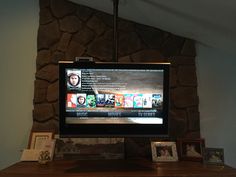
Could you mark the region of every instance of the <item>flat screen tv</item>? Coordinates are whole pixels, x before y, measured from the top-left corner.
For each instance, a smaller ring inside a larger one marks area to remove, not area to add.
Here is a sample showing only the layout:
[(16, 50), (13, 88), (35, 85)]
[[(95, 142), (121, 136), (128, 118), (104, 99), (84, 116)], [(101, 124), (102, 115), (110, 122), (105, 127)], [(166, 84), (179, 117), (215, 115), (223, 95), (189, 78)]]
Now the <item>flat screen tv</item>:
[(106, 63), (84, 62), (77, 62), (59, 61), (59, 113), (60, 137), (153, 137), (168, 136), (168, 114), (169, 92), (169, 63)]

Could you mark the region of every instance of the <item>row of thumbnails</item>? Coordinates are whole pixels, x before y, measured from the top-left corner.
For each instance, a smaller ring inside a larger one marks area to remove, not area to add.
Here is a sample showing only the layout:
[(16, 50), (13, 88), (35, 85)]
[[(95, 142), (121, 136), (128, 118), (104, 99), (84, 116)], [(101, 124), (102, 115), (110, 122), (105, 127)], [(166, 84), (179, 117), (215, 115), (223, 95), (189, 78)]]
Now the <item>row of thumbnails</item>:
[(89, 108), (104, 107), (127, 108), (161, 108), (163, 99), (161, 94), (96, 94), (76, 93), (68, 93), (67, 96), (67, 108), (85, 107)]

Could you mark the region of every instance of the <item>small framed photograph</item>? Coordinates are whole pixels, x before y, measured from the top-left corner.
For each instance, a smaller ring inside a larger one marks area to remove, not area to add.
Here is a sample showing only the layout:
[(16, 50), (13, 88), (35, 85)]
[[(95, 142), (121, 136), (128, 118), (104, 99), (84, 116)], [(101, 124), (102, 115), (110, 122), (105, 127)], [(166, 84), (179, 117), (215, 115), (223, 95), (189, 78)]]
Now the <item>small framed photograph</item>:
[(222, 165), (224, 165), (224, 152), (223, 148), (205, 148), (204, 151), (204, 164)]
[(53, 133), (51, 132), (31, 132), (29, 142), (29, 147), (27, 148), (32, 149), (43, 149), (45, 145), (45, 144), (47, 141), (51, 141), (53, 138)]
[(205, 147), (205, 143), (204, 139), (179, 139), (178, 142), (178, 146), (179, 156), (181, 160), (199, 161), (202, 161), (203, 159), (203, 148)]
[(153, 161), (156, 162), (165, 162), (178, 161), (178, 157), (177, 153), (176, 144), (175, 142), (151, 142), (152, 158)]

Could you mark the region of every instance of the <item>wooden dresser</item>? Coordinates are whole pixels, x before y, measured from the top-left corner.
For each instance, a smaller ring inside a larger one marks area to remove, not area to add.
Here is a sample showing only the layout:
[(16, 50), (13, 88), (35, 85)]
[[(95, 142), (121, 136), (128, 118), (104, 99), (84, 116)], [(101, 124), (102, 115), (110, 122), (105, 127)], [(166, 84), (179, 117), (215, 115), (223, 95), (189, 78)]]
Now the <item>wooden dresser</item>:
[(184, 161), (176, 162), (155, 163), (145, 160), (134, 160), (86, 160), (76, 161), (68, 160), (54, 161), (49, 163), (45, 165), (41, 165), (36, 162), (20, 162), (0, 171), (0, 177), (77, 177), (75, 176), (82, 177), (236, 177), (236, 169), (232, 168), (228, 166), (206, 165), (199, 162), (182, 162)]

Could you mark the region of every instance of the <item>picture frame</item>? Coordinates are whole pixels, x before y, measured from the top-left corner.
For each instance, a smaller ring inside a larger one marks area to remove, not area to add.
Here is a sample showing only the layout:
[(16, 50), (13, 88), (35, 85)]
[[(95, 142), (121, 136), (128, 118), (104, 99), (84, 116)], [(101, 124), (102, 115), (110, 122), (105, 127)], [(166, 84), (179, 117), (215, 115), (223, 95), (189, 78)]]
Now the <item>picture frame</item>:
[(124, 138), (91, 138), (87, 139), (81, 138), (77, 138), (59, 137), (59, 134), (55, 134), (54, 137), (56, 142), (55, 147), (54, 156), (54, 160), (68, 159), (79, 160), (94, 159), (92, 160), (105, 159), (124, 159), (125, 157), (124, 142)]
[(178, 139), (177, 143), (178, 145), (178, 153), (181, 160), (194, 161), (203, 161), (203, 150), (205, 146), (205, 140), (200, 138), (198, 139)]
[(204, 148), (204, 164), (219, 165), (224, 165), (224, 149), (222, 148)]
[(151, 142), (152, 158), (153, 162), (171, 162), (178, 161), (178, 156), (176, 146), (176, 142)]
[(45, 145), (45, 144), (47, 141), (51, 141), (53, 138), (53, 132), (31, 132), (29, 140), (28, 148), (31, 149), (43, 149)]

